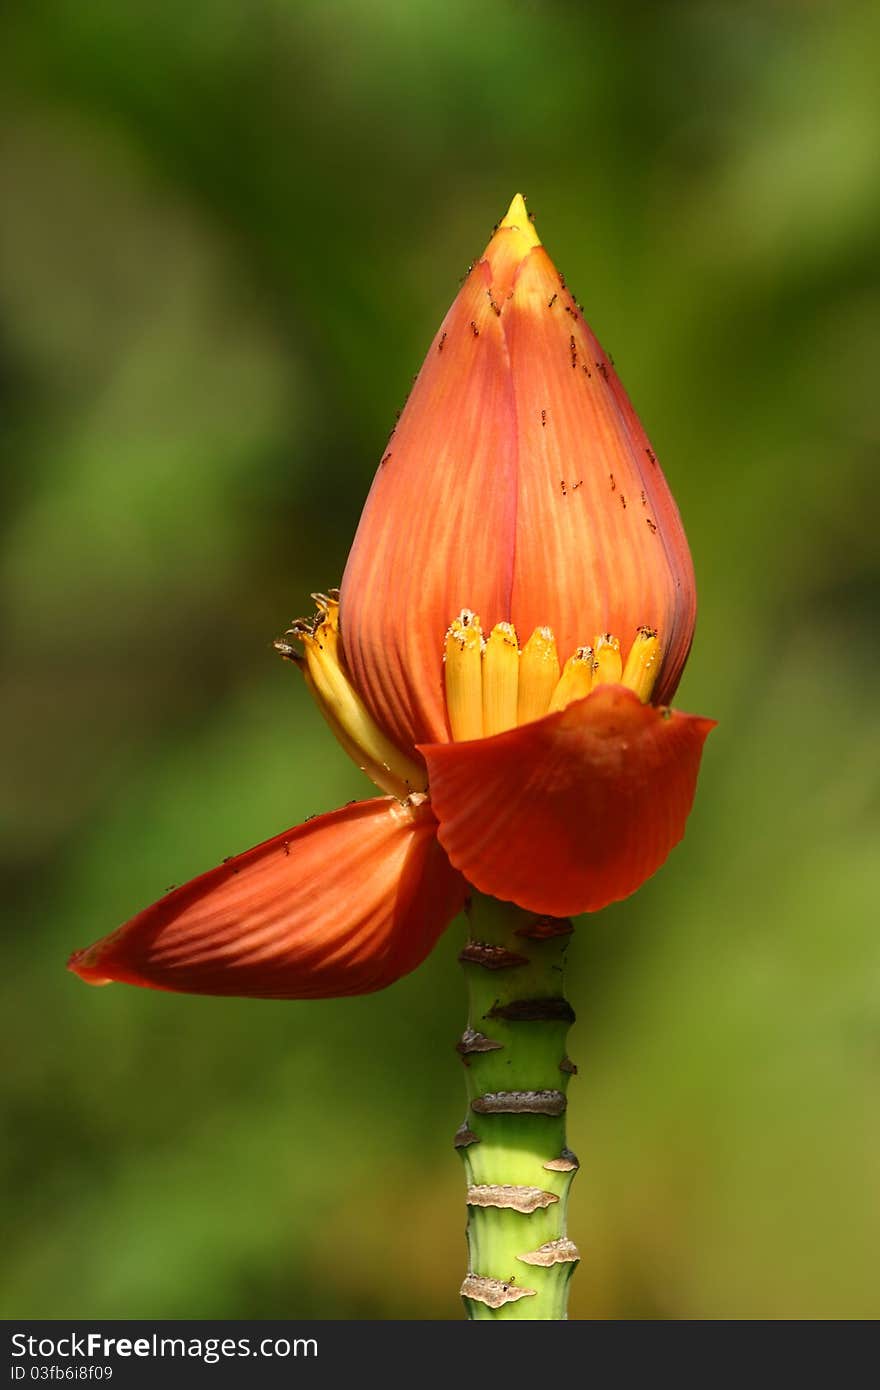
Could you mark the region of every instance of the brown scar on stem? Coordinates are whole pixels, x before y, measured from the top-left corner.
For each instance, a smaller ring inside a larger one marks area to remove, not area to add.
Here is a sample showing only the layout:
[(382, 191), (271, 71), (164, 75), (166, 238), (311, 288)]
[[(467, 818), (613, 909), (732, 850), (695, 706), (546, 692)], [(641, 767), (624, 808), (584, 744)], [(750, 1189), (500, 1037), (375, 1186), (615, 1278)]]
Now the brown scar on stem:
[(567, 1104), (566, 1096), (559, 1090), (545, 1090), (541, 1091), (516, 1091), (487, 1093), (471, 1100), (471, 1108), (475, 1113), (487, 1115), (502, 1114), (522, 1114), (558, 1116), (565, 1112)]
[(453, 1142), (454, 1148), (459, 1149), (466, 1148), (473, 1144), (481, 1142), (480, 1137), (473, 1133), (465, 1122), (460, 1125), (455, 1134)]
[(505, 1184), (482, 1184), (470, 1186), (467, 1191), (467, 1202), (468, 1206), (500, 1208), (515, 1210), (523, 1214), (530, 1214), (537, 1209), (544, 1209), (559, 1202), (558, 1195), (536, 1187)]
[(497, 970), (529, 964), (528, 958), (511, 951), (501, 945), (474, 941), (469, 941), (458, 954), (458, 962), (475, 964), (489, 970)]
[(497, 1050), (502, 1050), (505, 1044), (488, 1037), (480, 1031), (467, 1028), (456, 1046), (457, 1052), (463, 1056), (478, 1053), (484, 1053)]
[(522, 1287), (488, 1277), (469, 1273), (463, 1281), (460, 1292), (462, 1298), (480, 1302), (493, 1309), (497, 1309), (507, 1304), (536, 1294), (536, 1290)]
[(564, 1073), (571, 1075), (578, 1075), (578, 1067), (566, 1054), (559, 1063), (559, 1070)]
[(575, 1012), (568, 1001), (562, 996), (515, 1000), (507, 1004), (494, 1004), (485, 1017), (497, 1018), (515, 1022), (563, 1022), (574, 1023), (576, 1018)]
[(558, 1156), (545, 1162), (542, 1166), (548, 1171), (561, 1172), (573, 1172), (579, 1169), (579, 1160), (572, 1150), (564, 1147)]
[(551, 1241), (547, 1242), (536, 1249), (516, 1257), (519, 1261), (533, 1266), (548, 1267), (561, 1263), (577, 1263), (581, 1258), (577, 1247), (573, 1241), (563, 1236)]
[(573, 933), (574, 927), (570, 919), (559, 919), (548, 916), (541, 916), (524, 926), (516, 929), (515, 935), (534, 940), (545, 940)]
[(529, 941), (551, 941), (553, 937), (569, 937), (574, 930), (574, 924), (569, 917), (534, 917), (531, 922), (527, 922), (524, 927), (518, 927), (514, 933), (518, 937), (525, 937)]

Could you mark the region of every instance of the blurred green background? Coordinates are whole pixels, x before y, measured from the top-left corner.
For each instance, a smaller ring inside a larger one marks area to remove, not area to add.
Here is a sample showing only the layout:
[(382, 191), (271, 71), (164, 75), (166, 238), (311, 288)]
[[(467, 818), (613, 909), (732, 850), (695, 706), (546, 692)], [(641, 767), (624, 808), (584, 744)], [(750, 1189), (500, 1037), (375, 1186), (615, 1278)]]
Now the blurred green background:
[(0, 368), (3, 509), (4, 1153), (3, 1313), (8, 1317), (458, 1317), (464, 1224), (462, 1172), (450, 1143), (465, 1101), (453, 1044), (465, 1019), (456, 927), (417, 974), (380, 996), (323, 1005), (225, 1001), (83, 986), (63, 969), (68, 955), (192, 874), (312, 813), (369, 793), (270, 644), (316, 589), (337, 583), (367, 489), (397, 409), (465, 269), (518, 188), (620, 371), (663, 461), (691, 538), (700, 589), (701, 626), (677, 703), (717, 718), (687, 839), (638, 897), (580, 925), (572, 951), (573, 1145), (583, 1159), (569, 1223), (584, 1255), (571, 1306), (575, 1318), (863, 1318), (880, 1316), (877, 1285), (880, 1043), (878, 896), (877, 406), (880, 9), (859, 3), (570, 4), (459, 0), (193, 0), (37, 0), (6, 10), (0, 35)]

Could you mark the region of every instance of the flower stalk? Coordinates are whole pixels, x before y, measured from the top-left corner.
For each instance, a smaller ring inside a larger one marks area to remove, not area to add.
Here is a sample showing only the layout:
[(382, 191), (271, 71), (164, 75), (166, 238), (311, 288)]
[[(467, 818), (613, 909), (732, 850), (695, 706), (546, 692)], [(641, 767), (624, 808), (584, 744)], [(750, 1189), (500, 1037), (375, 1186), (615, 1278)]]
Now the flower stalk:
[(575, 1067), (566, 1054), (566, 1037), (575, 1015), (564, 994), (564, 959), (573, 924), (568, 920), (537, 916), (510, 904), (474, 892), (467, 907), (469, 938), (460, 955), (469, 993), (468, 1025), (457, 1046), (465, 1068), (469, 1113), (454, 1140), (463, 1158), (468, 1189), (468, 1273), (460, 1290), (469, 1319), (560, 1320), (567, 1316), (568, 1285), (579, 1256), (566, 1231), (567, 1200), (578, 1162), (566, 1145), (566, 1091)]

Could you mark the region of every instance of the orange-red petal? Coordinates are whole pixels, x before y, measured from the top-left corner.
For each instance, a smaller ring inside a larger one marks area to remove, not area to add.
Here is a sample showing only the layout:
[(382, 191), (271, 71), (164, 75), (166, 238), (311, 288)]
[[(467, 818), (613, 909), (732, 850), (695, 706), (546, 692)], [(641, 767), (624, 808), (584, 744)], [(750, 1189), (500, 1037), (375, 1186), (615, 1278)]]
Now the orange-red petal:
[(598, 909), (635, 891), (662, 863), (682, 835), (693, 800), (703, 744), (715, 721), (641, 703), (628, 688), (605, 685), (559, 712), (488, 739), (423, 746), (439, 838), (453, 863), (478, 890), (542, 914), (565, 916)]
[(387, 986), (419, 965), (464, 901), (466, 887), (436, 841), (436, 823), (428, 805), (414, 806), (383, 798), (354, 804), (305, 823), (227, 861), (167, 895), (98, 943), (73, 955), (68, 966), (91, 984), (112, 980), (167, 990), (204, 994), (306, 999), (367, 993)]

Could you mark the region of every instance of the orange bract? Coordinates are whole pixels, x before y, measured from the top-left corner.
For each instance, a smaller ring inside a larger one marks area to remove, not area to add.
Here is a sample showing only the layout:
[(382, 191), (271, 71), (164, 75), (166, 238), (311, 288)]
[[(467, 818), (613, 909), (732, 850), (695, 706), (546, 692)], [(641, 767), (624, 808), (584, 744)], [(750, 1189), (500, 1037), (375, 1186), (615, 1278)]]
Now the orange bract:
[(407, 806), (391, 799), (375, 799), (318, 817), (231, 859), (163, 897), (109, 937), (71, 957), (70, 968), (91, 984), (114, 980), (168, 990), (206, 994), (290, 998), (318, 998), (370, 992), (385, 987), (420, 964), (450, 920), (462, 908), (467, 888), (435, 841), (436, 824), (428, 805)]
[(565, 916), (596, 909), (630, 894), (659, 867), (682, 836), (693, 799), (703, 743), (714, 723), (709, 720), (643, 704), (633, 692), (612, 684), (538, 721), (474, 743), (423, 745), (440, 839), (452, 862), (478, 890), (542, 914)]

